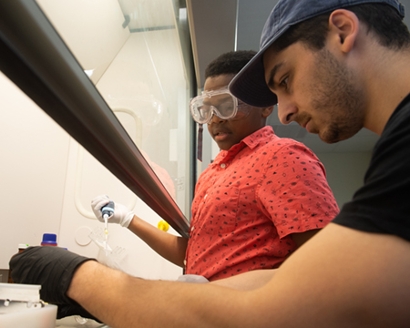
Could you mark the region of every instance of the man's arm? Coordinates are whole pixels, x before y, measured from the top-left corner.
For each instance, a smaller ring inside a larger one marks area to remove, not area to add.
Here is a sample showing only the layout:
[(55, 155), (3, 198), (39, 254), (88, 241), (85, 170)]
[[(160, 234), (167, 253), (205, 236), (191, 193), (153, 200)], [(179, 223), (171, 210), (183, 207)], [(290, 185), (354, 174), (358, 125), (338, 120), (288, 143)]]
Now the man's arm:
[(183, 268), (184, 264), (183, 264), (185, 257), (188, 239), (171, 234), (158, 229), (135, 215), (134, 216), (128, 227), (128, 229), (134, 233), (156, 252), (164, 258), (177, 265)]
[(267, 269), (263, 270), (255, 270), (236, 275), (228, 278), (217, 280), (209, 282), (214, 285), (226, 287), (238, 290), (251, 290), (259, 288), (264, 286), (271, 280), (275, 273), (276, 273), (277, 269)]
[[(175, 264), (182, 267), (185, 256), (187, 245), (187, 239), (170, 234), (158, 229), (140, 218), (134, 214), (134, 211), (130, 210), (125, 206), (121, 204), (113, 202), (115, 210), (108, 218), (108, 222), (109, 224), (113, 223), (118, 224), (129, 229), (146, 243), (161, 256)], [(105, 220), (102, 216), (101, 208), (106, 205), (112, 200), (106, 195), (98, 195), (91, 202), (91, 207), (97, 219), (101, 222), (105, 223)]]
[(68, 296), (78, 302), (87, 310), (108, 324), (115, 327), (224, 327), (359, 327), (404, 327), (410, 322), (410, 313), (407, 308), (410, 303), (410, 281), (407, 276), (410, 271), (410, 243), (396, 236), (366, 233), (347, 228), (331, 223), (301, 247), (286, 260), (268, 283), (262, 288), (250, 291), (239, 291), (210, 284), (197, 284), (157, 281), (148, 281), (134, 278), (91, 261), (83, 263), (76, 272), (68, 291)]
[[(102, 265), (94, 261), (89, 261), (80, 266), (75, 274), (67, 294), (71, 298), (81, 303), (82, 306), (100, 315), (99, 319), (110, 326), (118, 328), (149, 327), (176, 327), (180, 328), (187, 327), (225, 327), (239, 327), (230, 318), (235, 315), (238, 308), (244, 309), (249, 306), (244, 298), (242, 302), (238, 291), (209, 284), (200, 284), (183, 282), (155, 281), (139, 279)], [(213, 312), (220, 305), (223, 315), (214, 316)], [(251, 318), (242, 317), (247, 323), (246, 327), (252, 327)], [(235, 305), (234, 307), (228, 306), (227, 301)]]

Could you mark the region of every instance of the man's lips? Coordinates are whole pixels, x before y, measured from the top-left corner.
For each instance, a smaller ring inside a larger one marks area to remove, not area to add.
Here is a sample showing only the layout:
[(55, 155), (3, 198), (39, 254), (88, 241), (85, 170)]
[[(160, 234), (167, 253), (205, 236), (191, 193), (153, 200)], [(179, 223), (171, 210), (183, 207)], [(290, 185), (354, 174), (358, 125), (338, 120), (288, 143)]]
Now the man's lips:
[(229, 134), (229, 131), (225, 130), (216, 130), (216, 129), (212, 131), (212, 133), (214, 136), (222, 134)]
[(298, 124), (300, 125), (300, 126), (306, 129), (307, 129), (307, 127), (310, 121), (310, 119), (308, 119)]
[(222, 140), (227, 138), (229, 134), (228, 132), (224, 131), (216, 131), (212, 133), (214, 134), (213, 135), (215, 140)]
[(305, 121), (301, 126), (306, 129), (307, 132), (311, 133), (315, 133), (317, 132), (313, 131), (314, 127), (312, 124), (312, 123), (311, 119), (309, 119)]
[(307, 120), (305, 121), (300, 123), (298, 122), (301, 127), (306, 128), (307, 124), (308, 124), (309, 120)]

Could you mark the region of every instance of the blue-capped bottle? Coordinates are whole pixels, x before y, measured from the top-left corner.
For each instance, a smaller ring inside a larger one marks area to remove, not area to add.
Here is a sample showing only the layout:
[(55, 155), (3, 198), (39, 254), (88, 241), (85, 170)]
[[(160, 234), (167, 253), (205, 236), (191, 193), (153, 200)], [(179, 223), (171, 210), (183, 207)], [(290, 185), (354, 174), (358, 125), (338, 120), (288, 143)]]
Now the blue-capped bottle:
[(44, 233), (42, 238), (41, 245), (42, 246), (57, 246), (57, 235), (53, 233)]

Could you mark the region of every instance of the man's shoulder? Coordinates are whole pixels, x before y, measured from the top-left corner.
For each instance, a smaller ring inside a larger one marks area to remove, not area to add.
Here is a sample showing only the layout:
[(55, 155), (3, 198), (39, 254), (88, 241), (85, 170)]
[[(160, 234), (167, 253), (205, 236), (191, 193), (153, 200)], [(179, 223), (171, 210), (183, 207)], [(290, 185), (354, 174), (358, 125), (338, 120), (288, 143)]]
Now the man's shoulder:
[(390, 117), (386, 125), (385, 129), (392, 125), (396, 125), (395, 124), (399, 125), (403, 123), (404, 127), (408, 127), (408, 123), (407, 125), (405, 121), (410, 120), (410, 94), (403, 99), (394, 111), (392, 115)]
[[(388, 145), (392, 143), (396, 144), (396, 141), (405, 142), (407, 143), (410, 139), (410, 94), (403, 99), (392, 114), (387, 122), (381, 135), (379, 140), (375, 146), (375, 151), (385, 148), (387, 144)], [(406, 149), (408, 147), (403, 147)]]

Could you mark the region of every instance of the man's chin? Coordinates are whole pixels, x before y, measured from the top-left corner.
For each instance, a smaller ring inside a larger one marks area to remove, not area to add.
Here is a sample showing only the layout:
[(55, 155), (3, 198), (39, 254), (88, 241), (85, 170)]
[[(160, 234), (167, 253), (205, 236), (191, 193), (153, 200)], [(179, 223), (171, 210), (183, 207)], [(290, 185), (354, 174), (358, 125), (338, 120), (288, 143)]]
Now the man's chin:
[(317, 132), (314, 134), (318, 134), (319, 138), (324, 142), (328, 144), (333, 144), (338, 142), (342, 140), (339, 135), (340, 134), (332, 133), (323, 133)]
[(324, 142), (328, 144), (332, 144), (337, 143), (341, 141), (346, 140), (352, 137), (355, 134), (351, 135), (347, 135), (333, 134), (323, 134), (318, 133), (320, 139)]

